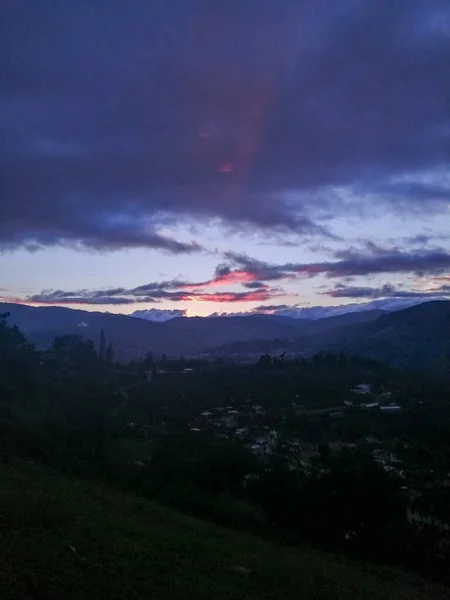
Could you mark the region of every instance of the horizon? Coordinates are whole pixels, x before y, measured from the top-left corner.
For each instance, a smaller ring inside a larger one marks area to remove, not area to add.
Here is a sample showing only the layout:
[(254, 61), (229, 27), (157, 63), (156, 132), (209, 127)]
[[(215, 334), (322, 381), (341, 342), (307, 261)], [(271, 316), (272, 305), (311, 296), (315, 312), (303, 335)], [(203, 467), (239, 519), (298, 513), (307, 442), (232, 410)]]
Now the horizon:
[(450, 299), (450, 79), (448, 75), (450, 8), (444, 0), (392, 2), (329, 3), (289, 0), (277, 7), (269, 0), (241, 2), (163, 1), (127, 3), (99, 0), (94, 11), (87, 2), (53, 4), (25, 1), (4, 3), (0, 10), (4, 24), (0, 123), (4, 134), (0, 147), (0, 170), (4, 173), (0, 229), (0, 302), (74, 308), (127, 315), (149, 309), (157, 321), (168, 315), (209, 316), (219, 313), (305, 314), (309, 311), (370, 310), (374, 305), (393, 310), (435, 299)]
[(162, 323), (177, 318), (220, 318), (258, 316), (269, 316), (306, 320), (317, 320), (356, 313), (377, 311), (383, 313), (397, 312), (432, 302), (449, 301), (445, 298), (418, 300), (391, 303), (383, 301), (376, 301), (364, 303), (341, 305), (332, 307), (328, 306), (316, 306), (306, 307), (265, 310), (261, 306), (252, 311), (231, 313), (219, 312), (203, 315), (191, 315), (186, 311), (171, 309), (165, 311), (160, 309), (138, 310), (131, 313), (114, 312), (106, 310), (101, 310), (95, 306), (90, 306), (86, 308), (79, 306), (74, 307), (60, 304), (35, 304), (15, 302), (7, 302), (0, 300), (0, 305), (24, 306), (32, 308), (56, 308), (101, 314), (109, 314), (136, 318), (153, 322)]

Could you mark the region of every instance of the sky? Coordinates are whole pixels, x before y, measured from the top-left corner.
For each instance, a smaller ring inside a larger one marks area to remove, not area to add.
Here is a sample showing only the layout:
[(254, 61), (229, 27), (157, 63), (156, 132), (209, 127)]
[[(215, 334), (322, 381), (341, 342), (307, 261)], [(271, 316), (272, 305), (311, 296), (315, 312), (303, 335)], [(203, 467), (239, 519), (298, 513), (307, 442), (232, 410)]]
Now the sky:
[(2, 66), (0, 80), (0, 301), (64, 306), (129, 314), (139, 310), (153, 318), (249, 312), (292, 314), (323, 307), (397, 307), (430, 299), (450, 298), (450, 3), (446, 0), (118, 0), (3, 0), (0, 5)]

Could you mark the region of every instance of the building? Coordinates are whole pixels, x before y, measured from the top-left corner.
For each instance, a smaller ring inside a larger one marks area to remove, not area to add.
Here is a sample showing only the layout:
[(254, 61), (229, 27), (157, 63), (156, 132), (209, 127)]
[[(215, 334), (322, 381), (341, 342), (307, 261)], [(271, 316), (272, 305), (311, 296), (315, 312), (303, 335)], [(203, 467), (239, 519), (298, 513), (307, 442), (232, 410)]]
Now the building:
[(372, 388), (371, 384), (364, 383), (356, 386), (351, 391), (358, 394), (362, 395), (371, 393), (372, 389)]
[(395, 413), (401, 411), (401, 407), (397, 404), (392, 403), (386, 406), (381, 406), (381, 410), (382, 412), (391, 413)]

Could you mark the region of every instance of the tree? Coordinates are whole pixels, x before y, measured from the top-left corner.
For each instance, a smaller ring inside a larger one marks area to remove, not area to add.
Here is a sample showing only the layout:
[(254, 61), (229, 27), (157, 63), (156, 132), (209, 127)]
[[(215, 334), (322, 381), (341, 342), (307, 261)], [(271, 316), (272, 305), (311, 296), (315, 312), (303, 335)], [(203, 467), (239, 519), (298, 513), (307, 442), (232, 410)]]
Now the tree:
[(33, 372), (37, 362), (37, 354), (33, 345), (28, 343), (26, 339), (17, 326), (12, 326), (8, 325), (7, 321), (9, 313), (0, 314), (0, 398), (10, 401), (17, 400), (26, 400), (31, 394), (35, 387), (34, 373)]
[(100, 360), (105, 360), (106, 350), (106, 340), (103, 328), (101, 331), (100, 338), (99, 349), (98, 356)]
[(150, 351), (148, 351), (144, 362), (145, 368), (148, 370), (150, 370), (154, 368), (154, 362), (153, 353)]
[(114, 350), (112, 342), (110, 342), (106, 350), (105, 356), (105, 360), (108, 365), (111, 365), (114, 361)]
[(265, 355), (261, 355), (256, 364), (257, 367), (264, 370), (269, 369), (273, 364), (273, 358), (268, 354), (263, 354)]
[(94, 345), (91, 340), (85, 339), (80, 335), (74, 335), (66, 334), (54, 338), (51, 349), (52, 352), (60, 363), (69, 366), (79, 367), (94, 366), (97, 360), (97, 354)]

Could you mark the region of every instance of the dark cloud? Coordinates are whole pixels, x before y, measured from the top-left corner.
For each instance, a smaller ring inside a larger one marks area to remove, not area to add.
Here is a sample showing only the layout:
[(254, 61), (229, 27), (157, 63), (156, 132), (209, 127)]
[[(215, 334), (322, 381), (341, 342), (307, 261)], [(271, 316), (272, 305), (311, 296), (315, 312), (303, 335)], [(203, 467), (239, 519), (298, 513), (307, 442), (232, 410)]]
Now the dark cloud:
[(232, 269), (231, 264), (218, 265), (219, 272), (226, 272), (229, 278), (236, 272), (243, 272), (247, 274), (248, 280), (261, 281), (274, 281), (284, 279), (293, 278), (296, 276), (291, 264), (278, 265), (274, 265), (252, 258), (247, 255), (228, 251), (224, 253), (224, 257), (232, 264), (238, 266), (238, 270)]
[(282, 304), (275, 304), (273, 305), (260, 305), (254, 308), (252, 312), (259, 313), (272, 312), (276, 312), (281, 310), (290, 309), (294, 308), (290, 305)]
[(443, 203), (447, 205), (450, 199), (450, 188), (439, 185), (435, 185), (418, 182), (399, 182), (388, 185), (380, 186), (378, 190), (392, 195), (405, 197), (409, 200), (417, 201), (421, 202), (425, 201)]
[(199, 290), (185, 291), (171, 291), (159, 289), (148, 290), (147, 296), (132, 289), (128, 290), (109, 290), (79, 290), (71, 292), (65, 291), (44, 291), (39, 294), (32, 295), (24, 299), (9, 299), (9, 301), (26, 302), (37, 304), (61, 305), (123, 305), (139, 303), (155, 303), (165, 300), (173, 302), (213, 302), (218, 303), (261, 302), (279, 296), (281, 292), (266, 287), (244, 291), (233, 291), (207, 292)]
[(333, 290), (322, 292), (326, 295), (336, 298), (365, 298), (369, 299), (390, 298), (406, 299), (410, 298), (425, 299), (450, 298), (450, 285), (443, 285), (431, 290), (426, 291), (420, 290), (407, 290), (399, 289), (390, 284), (386, 284), (380, 287), (372, 287), (368, 286), (356, 287), (340, 285), (336, 286)]
[(279, 265), (272, 265), (258, 261), (246, 256), (233, 253), (226, 253), (229, 259), (256, 279), (267, 281), (301, 276), (314, 277), (321, 274), (330, 277), (341, 277), (362, 276), (387, 273), (414, 273), (418, 275), (439, 273), (450, 270), (450, 253), (442, 249), (430, 250), (419, 250), (403, 251), (397, 248), (384, 249), (369, 243), (365, 251), (347, 250), (342, 250), (335, 253), (336, 257), (342, 259), (331, 262), (306, 263), (287, 263)]
[[(154, 302), (155, 300), (149, 297), (131, 298), (115, 296), (104, 296), (100, 295), (90, 296), (87, 294), (78, 296), (65, 293), (61, 295), (53, 292), (47, 294), (44, 293), (33, 295), (25, 299), (26, 302), (37, 304), (45, 304), (54, 305), (58, 304), (83, 305), (126, 305), (141, 302)], [(19, 299), (16, 300), (20, 303)]]
[[(270, 287), (268, 283), (283, 280), (294, 280), (304, 277), (310, 278), (321, 275), (331, 278), (340, 278), (347, 283), (353, 277), (392, 273), (411, 273), (417, 276), (434, 275), (438, 286), (433, 293), (397, 289), (389, 284), (376, 288), (368, 286), (350, 286), (341, 282), (332, 289), (320, 293), (331, 297), (376, 299), (389, 297), (398, 298), (422, 298), (432, 294), (436, 297), (449, 295), (450, 286), (447, 273), (450, 268), (450, 254), (442, 250), (416, 250), (405, 252), (395, 248), (384, 249), (373, 244), (366, 244), (365, 250), (359, 252), (353, 249), (336, 251), (335, 256), (341, 260), (317, 263), (287, 263), (279, 265), (268, 264), (241, 254), (228, 252), (224, 254), (230, 264), (219, 264), (210, 280), (195, 282), (176, 279), (149, 283), (128, 289), (124, 288), (67, 291), (59, 290), (44, 291), (26, 298), (27, 302), (55, 304), (124, 304), (167, 301), (176, 302), (262, 302), (287, 294), (281, 287)], [(243, 289), (236, 291), (212, 291), (213, 287), (240, 285)]]
[(251, 281), (249, 282), (243, 283), (243, 286), (249, 289), (256, 289), (265, 287), (265, 285), (263, 282), (259, 281)]
[[(448, 164), (450, 156), (450, 119), (448, 63), (450, 49), (448, 0), (363, 0), (357, 2), (314, 0), (259, 1), (139, 0), (129, 3), (112, 0), (61, 2), (26, 0), (2, 4), (2, 52), (0, 120), (3, 141), (0, 150), (0, 170), (2, 179), (0, 245), (3, 249), (26, 245), (30, 248), (59, 244), (105, 249), (141, 246), (180, 252), (198, 250), (198, 245), (164, 239), (157, 231), (160, 218), (220, 218), (229, 223), (323, 235), (327, 233), (320, 221), (321, 209), (336, 214), (346, 207), (325, 193), (329, 185), (359, 185), (368, 191), (395, 177)], [(445, 200), (445, 190), (419, 188), (415, 185), (396, 189), (416, 204)]]

